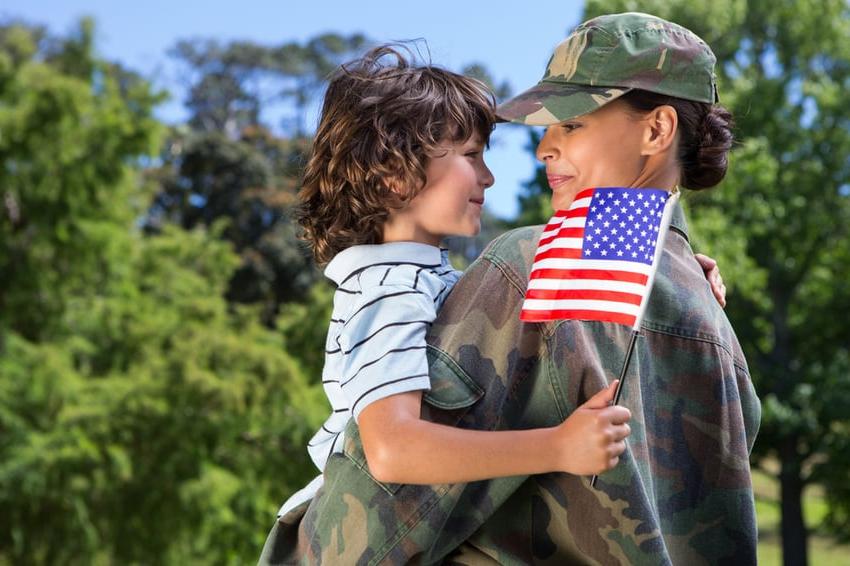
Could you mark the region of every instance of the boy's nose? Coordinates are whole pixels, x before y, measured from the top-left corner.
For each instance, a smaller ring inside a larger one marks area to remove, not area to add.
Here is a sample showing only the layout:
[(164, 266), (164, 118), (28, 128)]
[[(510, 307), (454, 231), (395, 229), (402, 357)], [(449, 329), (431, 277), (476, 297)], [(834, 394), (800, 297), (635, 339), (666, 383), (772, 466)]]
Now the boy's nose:
[(494, 184), (495, 180), (494, 176), (488, 167), (484, 164), (484, 170), (481, 182), (485, 189), (490, 188)]
[(493, 173), (485, 162), (481, 164), (482, 169), (483, 170), (479, 171), (478, 179), (482, 187), (488, 189), (493, 186), (497, 179), (493, 175)]

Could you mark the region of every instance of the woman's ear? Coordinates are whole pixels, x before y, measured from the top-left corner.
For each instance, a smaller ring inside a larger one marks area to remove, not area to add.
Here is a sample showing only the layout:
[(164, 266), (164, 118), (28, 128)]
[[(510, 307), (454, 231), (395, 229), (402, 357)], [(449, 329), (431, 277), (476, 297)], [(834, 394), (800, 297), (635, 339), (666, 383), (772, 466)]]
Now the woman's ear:
[(648, 112), (644, 120), (647, 125), (646, 133), (643, 142), (642, 155), (653, 155), (664, 152), (672, 147), (676, 139), (676, 135), (678, 124), (678, 116), (676, 111), (672, 106), (666, 105), (661, 105)]

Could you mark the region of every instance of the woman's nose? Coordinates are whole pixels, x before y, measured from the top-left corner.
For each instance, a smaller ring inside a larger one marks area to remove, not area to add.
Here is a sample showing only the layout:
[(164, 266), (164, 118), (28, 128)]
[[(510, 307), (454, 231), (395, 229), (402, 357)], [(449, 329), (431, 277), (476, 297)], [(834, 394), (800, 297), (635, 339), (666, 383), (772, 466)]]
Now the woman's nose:
[(538, 160), (545, 163), (548, 159), (555, 159), (557, 156), (557, 147), (554, 141), (554, 136), (553, 127), (548, 127), (545, 131), (536, 149), (535, 154)]

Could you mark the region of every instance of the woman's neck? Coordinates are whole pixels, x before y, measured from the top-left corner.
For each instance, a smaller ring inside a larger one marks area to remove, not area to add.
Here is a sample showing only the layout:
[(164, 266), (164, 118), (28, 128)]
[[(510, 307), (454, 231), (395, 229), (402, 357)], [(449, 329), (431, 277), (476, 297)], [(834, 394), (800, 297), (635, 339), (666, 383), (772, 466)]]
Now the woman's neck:
[(668, 155), (662, 155), (650, 156), (645, 164), (643, 169), (638, 177), (635, 181), (633, 186), (638, 187), (648, 187), (661, 189), (671, 191), (679, 185), (680, 181), (680, 168), (674, 159), (670, 159)]

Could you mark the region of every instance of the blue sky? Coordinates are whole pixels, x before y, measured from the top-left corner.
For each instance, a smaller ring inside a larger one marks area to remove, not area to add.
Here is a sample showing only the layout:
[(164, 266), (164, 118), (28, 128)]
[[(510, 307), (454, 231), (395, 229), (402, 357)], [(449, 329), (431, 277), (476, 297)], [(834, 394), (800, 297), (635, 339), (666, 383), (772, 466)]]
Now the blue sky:
[[(540, 79), (551, 50), (580, 20), (583, 2), (543, 0), (527, 3), (432, 0), (426, 2), (378, 1), (242, 0), (238, 2), (213, 0), (123, 2), (111, 0), (5, 0), (0, 5), (0, 20), (14, 18), (47, 25), (54, 33), (66, 33), (82, 15), (94, 16), (98, 24), (97, 45), (102, 56), (118, 60), (150, 77), (157, 86), (171, 91), (176, 99), (157, 110), (160, 117), (167, 121), (178, 121), (183, 117), (181, 81), (166, 51), (179, 39), (198, 37), (224, 41), (242, 39), (271, 44), (306, 40), (329, 30), (345, 34), (360, 32), (377, 41), (424, 38), (428, 44), (433, 62), (455, 70), (474, 62), (483, 63), (498, 81), (508, 80), (516, 93)], [(516, 195), (521, 183), (530, 178), (535, 161), (526, 149), (527, 133), (523, 128), (497, 128), (487, 160), (497, 180), (487, 196), (487, 207), (498, 216), (511, 217), (516, 213)]]

